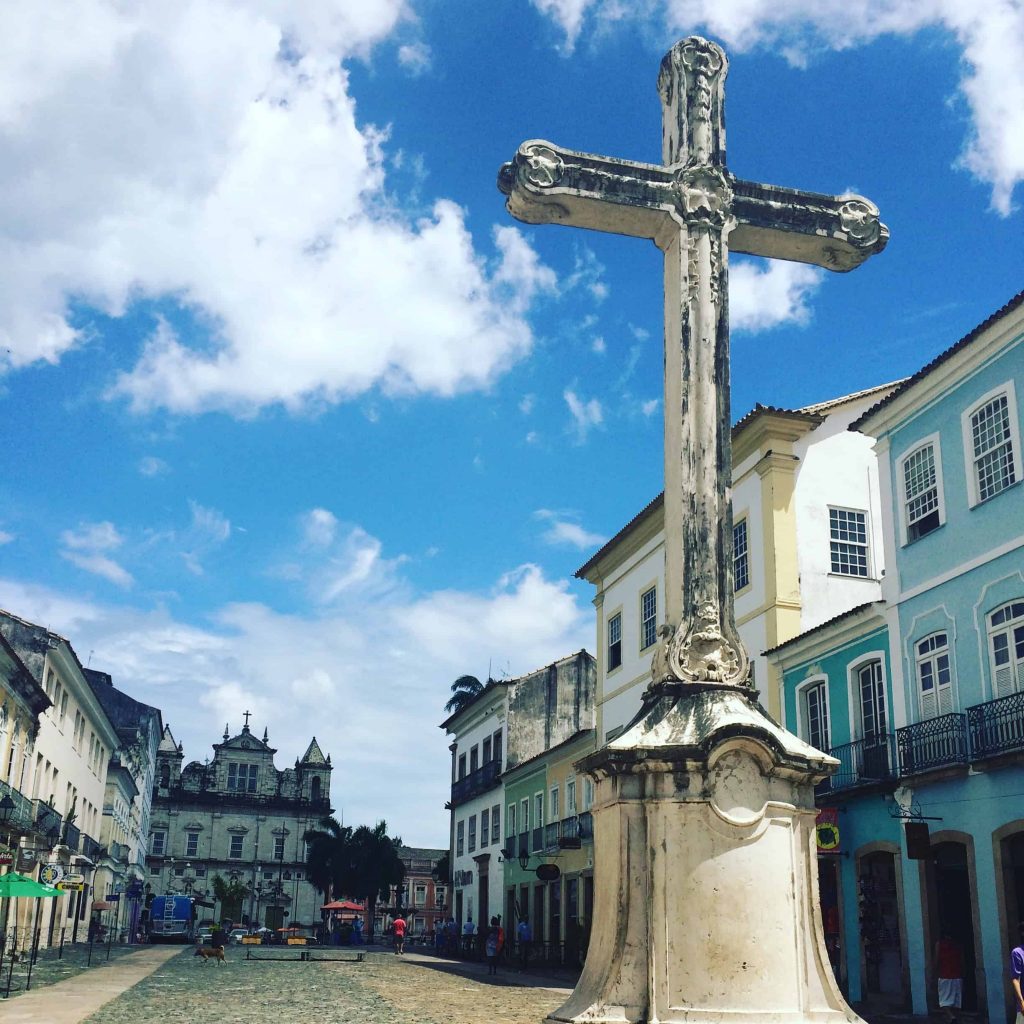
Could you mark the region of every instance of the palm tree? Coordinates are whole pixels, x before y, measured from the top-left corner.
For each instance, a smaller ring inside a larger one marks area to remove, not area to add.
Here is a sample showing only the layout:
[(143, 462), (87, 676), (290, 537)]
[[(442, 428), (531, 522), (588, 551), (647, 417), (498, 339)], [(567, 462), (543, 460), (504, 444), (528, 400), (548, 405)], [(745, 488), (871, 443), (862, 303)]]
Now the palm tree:
[(452, 696), (445, 705), (445, 711), (451, 714), (461, 711), (485, 688), (477, 677), (470, 675), (461, 675), (451, 686)]
[(387, 899), (392, 886), (401, 886), (405, 877), (405, 868), (399, 856), (401, 838), (388, 836), (386, 822), (382, 820), (373, 828), (359, 826), (352, 834), (351, 845), (354, 855), (352, 859), (353, 876), (350, 885), (349, 895), (366, 900), (371, 930), (375, 915), (375, 905), (379, 898)]
[(212, 887), (215, 898), (221, 902), (221, 920), (237, 921), (241, 918), (242, 902), (248, 891), (248, 887), (241, 880), (233, 879), (227, 881), (218, 873), (213, 876)]
[(350, 883), (352, 872), (352, 839), (353, 831), (350, 827), (341, 825), (332, 815), (321, 819), (318, 828), (308, 830), (303, 837), (307, 845), (307, 877), (323, 895), (326, 901), (345, 894)]

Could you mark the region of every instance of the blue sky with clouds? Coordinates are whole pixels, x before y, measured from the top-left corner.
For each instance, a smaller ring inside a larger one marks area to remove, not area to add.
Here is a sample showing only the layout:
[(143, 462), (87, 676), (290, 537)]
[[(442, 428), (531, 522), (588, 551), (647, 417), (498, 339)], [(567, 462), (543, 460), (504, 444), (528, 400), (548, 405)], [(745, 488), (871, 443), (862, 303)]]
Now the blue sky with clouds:
[(1021, 179), (1024, 173), (1024, 12), (1019, 1), (881, 3), (540, 0), (486, 4), (349, 0), (280, 4), (270, 0), (119, 4), (83, 1), (13, 7), (0, 15), (0, 401), (6, 439), (0, 506), (0, 606), (55, 628), (133, 695), (158, 705), (193, 759), (250, 708), (289, 764), (314, 733), (335, 762), (334, 801), (349, 822), (384, 818), (411, 843), (446, 842), (447, 749), (437, 724), (450, 682), (461, 673), (519, 674), (594, 641), (590, 592), (571, 572), (661, 488), (661, 265), (649, 242), (513, 222), (494, 184), (498, 168), (526, 138), (653, 163), (661, 156), (657, 64), (674, 39), (698, 30), (728, 46), (728, 165), (738, 176), (825, 192), (861, 191), (879, 205), (892, 237), (886, 252), (849, 276), (734, 257), (731, 266), (734, 417), (760, 402), (792, 407), (910, 374), (1021, 289)]

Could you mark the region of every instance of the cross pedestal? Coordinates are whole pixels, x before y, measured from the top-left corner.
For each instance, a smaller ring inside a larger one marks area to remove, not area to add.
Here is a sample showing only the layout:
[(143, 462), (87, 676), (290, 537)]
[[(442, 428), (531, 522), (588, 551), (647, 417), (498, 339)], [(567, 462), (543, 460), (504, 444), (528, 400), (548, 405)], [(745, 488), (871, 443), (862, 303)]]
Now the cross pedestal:
[(725, 1020), (826, 1024), (858, 1019), (839, 993), (826, 955), (818, 902), (813, 787), (839, 764), (782, 729), (761, 709), (749, 684), (749, 659), (736, 630), (733, 606), (727, 265), (729, 249), (849, 271), (884, 248), (889, 234), (872, 203), (859, 195), (830, 196), (740, 180), (725, 167), (724, 82), (728, 65), (723, 50), (698, 36), (678, 42), (662, 60), (658, 84), (663, 110), (663, 164), (650, 165), (571, 151), (542, 140), (527, 141), (498, 175), (511, 214), (528, 223), (557, 223), (653, 239), (664, 254), (665, 336), (665, 618), (641, 712), (616, 740), (579, 763), (595, 780), (595, 904), (587, 962), (576, 991), (550, 1021), (711, 1023)]

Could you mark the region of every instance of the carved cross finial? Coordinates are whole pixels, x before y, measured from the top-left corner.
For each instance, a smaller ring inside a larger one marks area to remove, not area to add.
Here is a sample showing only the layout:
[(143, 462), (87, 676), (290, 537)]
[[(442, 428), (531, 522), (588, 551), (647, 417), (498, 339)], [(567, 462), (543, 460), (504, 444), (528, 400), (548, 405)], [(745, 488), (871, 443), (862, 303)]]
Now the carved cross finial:
[(247, 710), (244, 714), (245, 723), (244, 721), (243, 731), (249, 731), (249, 718), (252, 714)]

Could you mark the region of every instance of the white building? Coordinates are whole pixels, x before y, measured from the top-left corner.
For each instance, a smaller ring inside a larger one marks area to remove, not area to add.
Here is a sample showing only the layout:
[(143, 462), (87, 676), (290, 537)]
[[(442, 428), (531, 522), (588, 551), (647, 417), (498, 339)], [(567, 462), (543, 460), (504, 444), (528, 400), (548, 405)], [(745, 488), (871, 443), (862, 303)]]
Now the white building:
[(70, 941), (86, 928), (88, 911), (91, 905), (93, 874), (99, 854), (108, 760), (120, 743), (115, 729), (84, 675), (83, 667), (69, 642), (58, 634), (6, 612), (0, 612), (0, 630), (53, 703), (40, 718), (39, 731), (25, 764), (25, 780), (18, 788), (36, 802), (37, 823), (46, 839), (22, 850), (22, 868), (34, 869), (38, 863), (53, 863), (84, 877), (83, 889), (48, 902), (41, 923), (41, 944), (57, 944), (62, 927)]
[[(157, 777), (149, 839), (148, 884), (152, 894), (189, 893), (202, 900), (208, 910), (200, 916), (278, 928), (286, 924), (318, 924), (323, 897), (307, 877), (305, 834), (331, 813), (330, 800), (331, 763), (314, 739), (293, 769), (277, 770), (266, 729), (261, 740), (249, 731), (248, 718), (240, 733), (230, 738), (226, 726), (222, 743), (213, 744), (214, 759), (205, 763), (193, 761), (182, 768), (183, 752), (167, 725), (157, 751)], [(215, 905), (215, 877), (245, 889), (243, 894), (231, 906)]]
[[(769, 712), (778, 717), (781, 706), (781, 675), (767, 664), (762, 652), (842, 612), (880, 596), (880, 580), (884, 572), (876, 464), (871, 440), (847, 431), (850, 423), (896, 386), (887, 385), (792, 411), (758, 405), (734, 426), (732, 492), (736, 626), (751, 658), (755, 686)], [(663, 497), (658, 496), (575, 573), (596, 586), (598, 673), (597, 726), (599, 744), (617, 735), (640, 708), (642, 693), (650, 681), (650, 666), (664, 609), (664, 572)]]
[(595, 683), (595, 658), (583, 650), (516, 679), (490, 680), (481, 692), (440, 725), (453, 737), (451, 798), (452, 824), (451, 864), (454, 895), (452, 914), (461, 925), (471, 917), (477, 926), (502, 913), (504, 886), (502, 846), (505, 834), (501, 818), (504, 799), (502, 773), (557, 745), (577, 733), (593, 727)]

